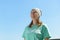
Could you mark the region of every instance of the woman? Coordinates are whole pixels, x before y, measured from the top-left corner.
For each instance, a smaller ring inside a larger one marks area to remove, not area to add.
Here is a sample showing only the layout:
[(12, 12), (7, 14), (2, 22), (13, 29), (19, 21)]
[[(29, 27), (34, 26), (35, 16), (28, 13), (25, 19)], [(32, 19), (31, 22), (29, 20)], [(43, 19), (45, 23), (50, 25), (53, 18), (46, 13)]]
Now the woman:
[(24, 40), (49, 40), (50, 36), (46, 27), (47, 27), (43, 22), (42, 23), (40, 19), (39, 21), (39, 19), (42, 14), (41, 10), (37, 8), (35, 8), (31, 10), (31, 17), (32, 21), (31, 22), (25, 29), (23, 33)]

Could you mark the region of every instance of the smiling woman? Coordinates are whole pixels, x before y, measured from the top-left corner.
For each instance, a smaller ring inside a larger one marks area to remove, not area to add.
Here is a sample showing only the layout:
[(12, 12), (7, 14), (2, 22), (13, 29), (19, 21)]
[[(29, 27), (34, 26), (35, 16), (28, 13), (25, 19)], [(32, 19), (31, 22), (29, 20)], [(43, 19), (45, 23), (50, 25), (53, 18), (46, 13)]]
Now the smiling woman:
[(40, 19), (39, 21), (39, 19), (42, 13), (40, 9), (36, 8), (34, 8), (33, 10), (32, 8), (31, 15), (32, 21), (29, 25), (29, 26), (26, 27), (23, 33), (23, 36), (24, 40), (49, 40), (50, 36), (48, 30), (47, 31), (47, 27), (43, 22), (42, 23)]

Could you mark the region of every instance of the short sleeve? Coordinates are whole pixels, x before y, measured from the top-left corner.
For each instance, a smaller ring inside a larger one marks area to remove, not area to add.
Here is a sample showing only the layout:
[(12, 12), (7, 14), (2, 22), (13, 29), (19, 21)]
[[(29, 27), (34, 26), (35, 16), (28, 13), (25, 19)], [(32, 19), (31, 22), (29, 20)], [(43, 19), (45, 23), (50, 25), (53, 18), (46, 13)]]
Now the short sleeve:
[(22, 36), (24, 39), (25, 37), (25, 29)]
[(27, 26), (24, 30), (24, 31), (22, 35), (23, 38), (27, 37), (26, 36), (26, 34)]
[(43, 39), (48, 38), (50, 38), (51, 37), (49, 33), (46, 25), (43, 25)]

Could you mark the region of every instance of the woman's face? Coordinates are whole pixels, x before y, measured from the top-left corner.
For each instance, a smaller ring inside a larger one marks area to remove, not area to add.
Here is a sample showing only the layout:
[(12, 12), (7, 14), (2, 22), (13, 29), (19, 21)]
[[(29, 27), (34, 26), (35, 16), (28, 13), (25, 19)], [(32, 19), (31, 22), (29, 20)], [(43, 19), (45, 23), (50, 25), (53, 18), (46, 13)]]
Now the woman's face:
[(37, 11), (36, 10), (32, 10), (31, 12), (31, 16), (32, 20), (35, 19), (35, 20), (39, 18), (39, 15)]

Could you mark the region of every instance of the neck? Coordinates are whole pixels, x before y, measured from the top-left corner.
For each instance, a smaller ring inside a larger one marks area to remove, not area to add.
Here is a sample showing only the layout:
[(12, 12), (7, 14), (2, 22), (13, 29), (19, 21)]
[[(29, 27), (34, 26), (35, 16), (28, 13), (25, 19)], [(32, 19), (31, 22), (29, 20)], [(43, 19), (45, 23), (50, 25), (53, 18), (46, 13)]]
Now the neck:
[(37, 21), (35, 20), (33, 20), (33, 24), (37, 24)]

